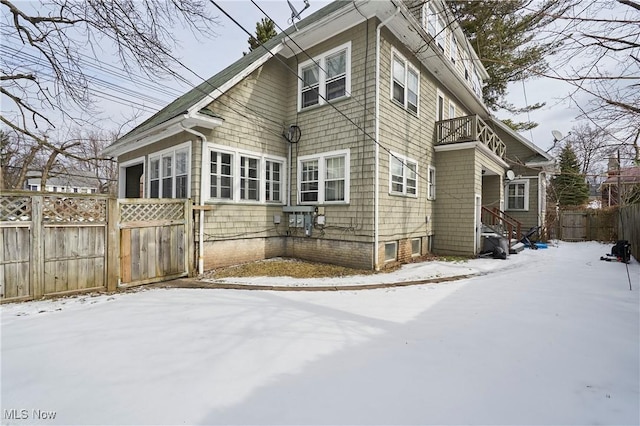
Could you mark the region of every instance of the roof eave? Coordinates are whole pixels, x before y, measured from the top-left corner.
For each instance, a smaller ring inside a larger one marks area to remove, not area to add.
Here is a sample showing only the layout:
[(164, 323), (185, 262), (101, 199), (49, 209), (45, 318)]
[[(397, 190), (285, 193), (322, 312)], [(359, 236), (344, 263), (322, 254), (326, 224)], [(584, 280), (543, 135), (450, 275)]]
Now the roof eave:
[(129, 138), (125, 137), (117, 143), (106, 148), (102, 152), (101, 154), (112, 157), (116, 157), (125, 153), (139, 149), (179, 133), (187, 128), (201, 127), (212, 129), (223, 124), (224, 119), (217, 117), (212, 117), (196, 112), (191, 114), (181, 114), (142, 133)]

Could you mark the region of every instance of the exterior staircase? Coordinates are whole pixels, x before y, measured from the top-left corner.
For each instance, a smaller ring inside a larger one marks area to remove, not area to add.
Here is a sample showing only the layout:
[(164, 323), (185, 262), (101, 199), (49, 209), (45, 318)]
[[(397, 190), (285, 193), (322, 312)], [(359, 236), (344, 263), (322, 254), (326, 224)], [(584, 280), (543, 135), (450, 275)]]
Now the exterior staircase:
[(522, 225), (519, 221), (497, 208), (490, 209), (482, 206), (482, 214), (481, 218), (482, 224), (481, 236), (484, 238), (495, 238), (499, 241), (501, 245), (506, 246), (507, 250), (509, 254), (516, 254), (520, 252), (525, 248), (524, 244), (520, 241), (522, 237)]

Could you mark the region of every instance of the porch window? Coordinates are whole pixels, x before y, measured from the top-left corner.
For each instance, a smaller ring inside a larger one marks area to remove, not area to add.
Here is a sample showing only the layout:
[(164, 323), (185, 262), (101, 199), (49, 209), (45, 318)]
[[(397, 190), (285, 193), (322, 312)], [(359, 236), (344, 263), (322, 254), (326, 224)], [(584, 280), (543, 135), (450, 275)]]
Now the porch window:
[(300, 188), (299, 198), (302, 203), (349, 203), (349, 166), (350, 158), (348, 150), (342, 150), (318, 155), (301, 157), (299, 163), (299, 176)]
[(523, 180), (521, 181), (516, 181), (510, 182), (507, 186), (507, 210), (524, 211), (529, 211), (529, 180)]
[(158, 153), (150, 157), (149, 162), (149, 192), (148, 196), (151, 198), (189, 198), (189, 148), (182, 144), (182, 148), (166, 150)]
[(417, 195), (417, 164), (415, 161), (396, 154), (390, 154), (390, 194), (395, 195), (402, 195), (416, 197)]
[(241, 150), (230, 150), (226, 147), (209, 144), (209, 157), (210, 201), (235, 202), (248, 202), (255, 203), (259, 202), (274, 203), (282, 203), (282, 190), (285, 178), (285, 162), (284, 158), (272, 156)]
[(258, 159), (244, 156), (240, 156), (240, 200), (248, 200), (259, 201), (259, 174)]
[(427, 196), (428, 200), (435, 200), (436, 198), (436, 170), (434, 167), (430, 166), (428, 168), (428, 192)]
[(348, 96), (350, 88), (350, 59), (351, 43), (349, 42), (301, 64), (300, 64), (298, 73), (299, 77), (299, 86), (298, 111), (315, 105), (322, 105), (329, 101)]
[(233, 199), (233, 155), (229, 153), (211, 151), (210, 156), (210, 197), (214, 199)]
[(416, 114), (418, 113), (419, 83), (419, 72), (408, 63), (409, 62), (396, 52), (393, 56), (392, 65), (392, 81), (391, 85), (392, 89), (392, 99), (399, 103), (406, 109)]
[(189, 152), (185, 151), (176, 152), (175, 160), (176, 158), (176, 174), (175, 172), (176, 180), (175, 193), (176, 198), (189, 198), (188, 189), (188, 153)]
[(149, 198), (160, 198), (160, 189), (159, 191), (160, 183), (160, 158), (150, 160), (150, 166), (149, 170), (150, 180), (150, 189)]

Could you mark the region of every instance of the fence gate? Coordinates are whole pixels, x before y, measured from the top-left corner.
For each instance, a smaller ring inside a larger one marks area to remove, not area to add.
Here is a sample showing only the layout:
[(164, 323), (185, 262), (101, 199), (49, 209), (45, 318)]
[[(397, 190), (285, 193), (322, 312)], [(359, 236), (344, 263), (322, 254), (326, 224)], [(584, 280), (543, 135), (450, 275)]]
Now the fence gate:
[(561, 229), (560, 236), (563, 241), (585, 241), (587, 238), (587, 213), (583, 211), (565, 211), (567, 210), (561, 212), (560, 219), (560, 225)]
[(163, 199), (118, 199), (120, 239), (120, 286), (132, 286), (167, 280), (188, 275), (193, 267), (192, 207), (188, 200)]
[(0, 197), (0, 298), (2, 302), (26, 300), (41, 297), (89, 291), (103, 290), (107, 289), (107, 244), (108, 198), (99, 196), (49, 195), (7, 194)]

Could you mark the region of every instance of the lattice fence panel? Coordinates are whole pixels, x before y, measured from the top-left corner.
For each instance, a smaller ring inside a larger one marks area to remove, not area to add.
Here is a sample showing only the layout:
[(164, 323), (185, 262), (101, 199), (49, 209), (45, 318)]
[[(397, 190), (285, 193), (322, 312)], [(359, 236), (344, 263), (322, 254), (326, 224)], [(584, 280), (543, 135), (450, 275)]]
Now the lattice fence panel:
[(32, 221), (32, 202), (31, 197), (25, 196), (2, 196), (0, 199), (0, 221)]
[(107, 218), (107, 200), (102, 198), (82, 198), (55, 196), (48, 196), (44, 198), (43, 209), (43, 217), (44, 221), (53, 222), (93, 222), (106, 222)]
[(121, 205), (120, 216), (120, 222), (127, 222), (151, 221), (174, 220), (180, 220), (184, 218), (184, 203), (180, 202), (181, 203), (173, 203), (169, 204), (165, 203), (123, 204)]

